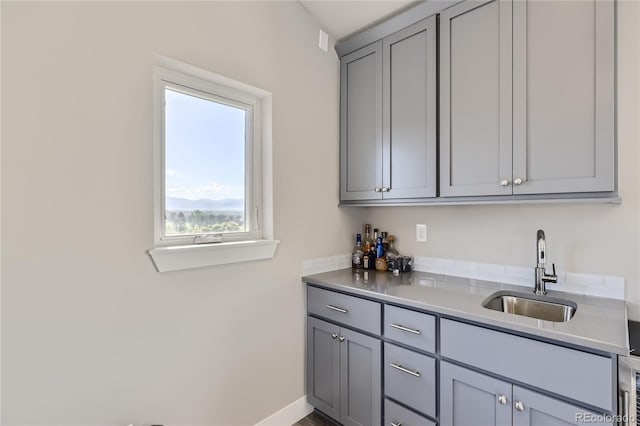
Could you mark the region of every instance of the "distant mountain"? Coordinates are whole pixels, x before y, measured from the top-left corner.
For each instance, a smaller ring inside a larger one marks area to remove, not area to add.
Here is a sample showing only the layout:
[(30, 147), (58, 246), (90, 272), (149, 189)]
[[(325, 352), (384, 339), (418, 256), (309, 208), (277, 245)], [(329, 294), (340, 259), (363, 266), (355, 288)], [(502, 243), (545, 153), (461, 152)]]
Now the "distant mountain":
[(167, 197), (166, 199), (165, 206), (166, 210), (177, 210), (190, 211), (195, 210), (210, 211), (214, 210), (229, 211), (242, 211), (244, 208), (244, 199), (223, 199), (219, 200), (203, 199), (193, 200), (181, 198)]

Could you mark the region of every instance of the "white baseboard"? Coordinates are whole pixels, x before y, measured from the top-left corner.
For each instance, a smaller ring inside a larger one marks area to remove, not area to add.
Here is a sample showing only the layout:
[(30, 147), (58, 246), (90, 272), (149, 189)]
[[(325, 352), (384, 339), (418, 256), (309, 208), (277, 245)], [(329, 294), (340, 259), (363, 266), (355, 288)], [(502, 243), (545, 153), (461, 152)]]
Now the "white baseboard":
[(259, 422), (254, 426), (291, 426), (309, 414), (313, 411), (313, 406), (307, 403), (306, 395), (292, 403)]

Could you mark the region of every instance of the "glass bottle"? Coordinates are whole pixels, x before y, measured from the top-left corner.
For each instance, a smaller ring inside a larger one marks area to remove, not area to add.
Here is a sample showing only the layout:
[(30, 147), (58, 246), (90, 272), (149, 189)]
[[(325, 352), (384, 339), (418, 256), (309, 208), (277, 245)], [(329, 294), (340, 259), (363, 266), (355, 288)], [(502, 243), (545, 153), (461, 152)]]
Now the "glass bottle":
[(385, 254), (389, 249), (389, 245), (388, 234), (386, 231), (382, 231), (384, 232), (381, 232), (382, 240), (383, 247), (385, 251)]
[(363, 244), (363, 249), (365, 253), (370, 251), (371, 246), (376, 244), (371, 240), (371, 235), (370, 233), (371, 229), (371, 225), (369, 224), (365, 224), (364, 227), (365, 230), (365, 234)]
[(362, 247), (361, 234), (356, 234), (356, 243), (352, 251), (352, 269), (362, 269), (363, 266), (362, 263), (363, 252)]
[(366, 269), (375, 270), (376, 251), (376, 247), (375, 244), (371, 244), (370, 247), (369, 252), (367, 253), (369, 261), (368, 264), (368, 268)]
[(381, 271), (386, 271), (388, 267), (386, 259), (384, 254), (384, 250), (382, 241), (382, 237), (378, 237), (376, 247), (376, 257), (375, 266), (376, 270)]
[(388, 237), (389, 245), (388, 252), (395, 255), (396, 256), (400, 255), (399, 254), (398, 250), (394, 247), (394, 242), (396, 241), (396, 237), (392, 235), (389, 235)]
[(378, 228), (374, 228), (373, 231), (373, 244), (376, 245), (377, 245), (377, 243), (379, 235), (379, 230)]

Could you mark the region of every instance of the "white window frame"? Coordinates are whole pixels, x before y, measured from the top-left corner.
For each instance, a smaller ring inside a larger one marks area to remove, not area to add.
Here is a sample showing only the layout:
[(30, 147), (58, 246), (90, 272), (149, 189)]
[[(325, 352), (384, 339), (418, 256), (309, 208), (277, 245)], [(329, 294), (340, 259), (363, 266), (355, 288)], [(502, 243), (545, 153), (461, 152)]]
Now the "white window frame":
[[(271, 93), (189, 65), (166, 58), (159, 58), (153, 69), (154, 183), (154, 249), (147, 251), (159, 272), (270, 258), (274, 255), (278, 241), (273, 240), (271, 144)], [(191, 235), (165, 235), (165, 170), (165, 142), (164, 137), (165, 121), (165, 92), (167, 88), (189, 95), (243, 109), (248, 113), (245, 141), (245, 214), (246, 232), (218, 233)], [(201, 244), (221, 235), (221, 242)]]

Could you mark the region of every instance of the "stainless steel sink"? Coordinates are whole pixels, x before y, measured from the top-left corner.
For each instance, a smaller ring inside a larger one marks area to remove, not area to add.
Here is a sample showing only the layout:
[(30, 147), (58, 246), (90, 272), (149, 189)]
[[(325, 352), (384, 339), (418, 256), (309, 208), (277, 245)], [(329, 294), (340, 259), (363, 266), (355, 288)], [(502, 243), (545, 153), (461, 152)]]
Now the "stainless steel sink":
[(577, 305), (572, 301), (545, 296), (507, 291), (499, 291), (489, 296), (481, 305), (488, 309), (554, 322), (567, 322), (573, 317), (577, 309)]

